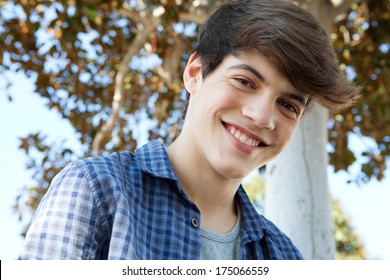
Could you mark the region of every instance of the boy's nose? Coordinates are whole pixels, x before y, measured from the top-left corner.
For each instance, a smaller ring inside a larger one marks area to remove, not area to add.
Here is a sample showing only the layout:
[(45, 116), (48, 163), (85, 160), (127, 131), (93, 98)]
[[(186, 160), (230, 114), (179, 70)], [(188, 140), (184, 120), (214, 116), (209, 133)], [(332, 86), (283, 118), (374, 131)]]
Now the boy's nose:
[(275, 119), (276, 109), (277, 109), (275, 105), (276, 101), (270, 96), (263, 95), (261, 96), (257, 96), (251, 99), (248, 99), (242, 110), (242, 114), (253, 122), (253, 124), (260, 128), (265, 128), (271, 130), (275, 129)]

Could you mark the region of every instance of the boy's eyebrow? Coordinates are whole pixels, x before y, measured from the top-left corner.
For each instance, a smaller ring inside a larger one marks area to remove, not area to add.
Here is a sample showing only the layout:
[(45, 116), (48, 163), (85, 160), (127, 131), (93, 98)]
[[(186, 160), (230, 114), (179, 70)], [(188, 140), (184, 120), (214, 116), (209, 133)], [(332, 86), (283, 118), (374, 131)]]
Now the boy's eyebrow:
[[(264, 77), (261, 73), (254, 68), (247, 64), (238, 64), (230, 67), (227, 69), (242, 69), (250, 72), (254, 75), (261, 81), (266, 84), (268, 84), (267, 80)], [(284, 94), (288, 97), (296, 100), (302, 104), (302, 106), (306, 107), (307, 103), (307, 99), (303, 96), (299, 94), (287, 92)]]
[(259, 72), (254, 68), (249, 65), (245, 64), (238, 64), (230, 67), (227, 69), (241, 69), (246, 70), (250, 72), (255, 75), (258, 79), (267, 84), (266, 80), (260, 72)]

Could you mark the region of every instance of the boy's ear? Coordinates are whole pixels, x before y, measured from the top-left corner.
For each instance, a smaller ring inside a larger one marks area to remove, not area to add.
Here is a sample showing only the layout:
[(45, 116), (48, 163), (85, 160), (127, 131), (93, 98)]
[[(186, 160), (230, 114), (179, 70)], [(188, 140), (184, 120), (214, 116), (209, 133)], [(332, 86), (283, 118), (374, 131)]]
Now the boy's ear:
[(201, 58), (197, 57), (195, 53), (193, 53), (187, 63), (186, 67), (184, 71), (183, 76), (184, 85), (188, 93), (193, 94), (195, 94), (197, 90), (197, 87), (202, 77), (202, 71)]

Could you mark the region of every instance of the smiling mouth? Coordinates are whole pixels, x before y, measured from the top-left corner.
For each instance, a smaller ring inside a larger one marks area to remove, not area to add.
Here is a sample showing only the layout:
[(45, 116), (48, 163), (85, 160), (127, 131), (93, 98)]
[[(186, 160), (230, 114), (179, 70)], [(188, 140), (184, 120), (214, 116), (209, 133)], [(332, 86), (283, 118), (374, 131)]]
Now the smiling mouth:
[(264, 147), (269, 146), (261, 140), (248, 135), (244, 132), (237, 128), (233, 126), (223, 122), (224, 127), (229, 131), (231, 135), (235, 137), (239, 142), (246, 145), (250, 147)]

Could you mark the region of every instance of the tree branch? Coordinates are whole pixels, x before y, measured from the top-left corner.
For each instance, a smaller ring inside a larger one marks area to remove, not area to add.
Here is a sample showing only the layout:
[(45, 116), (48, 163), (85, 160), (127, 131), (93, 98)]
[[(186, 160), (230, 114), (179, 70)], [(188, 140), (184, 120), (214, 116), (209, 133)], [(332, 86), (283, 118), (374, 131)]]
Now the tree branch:
[(227, 1), (219, 1), (215, 0), (211, 1), (207, 0), (200, 0), (196, 6), (194, 4), (190, 6), (188, 13), (182, 12), (179, 15), (180, 20), (187, 22), (193, 22), (199, 25), (203, 24), (204, 22), (208, 17), (218, 6)]
[(122, 7), (118, 10), (118, 13), (136, 22), (141, 22), (144, 20), (140, 12), (137, 11), (130, 7), (128, 3), (126, 2), (124, 2)]
[(97, 155), (100, 152), (111, 137), (114, 128), (119, 118), (120, 109), (123, 107), (125, 100), (125, 92), (123, 87), (124, 83), (124, 79), (129, 71), (129, 64), (133, 56), (137, 54), (147, 41), (147, 36), (153, 29), (158, 20), (152, 16), (141, 16), (130, 8), (131, 9), (121, 9), (121, 13), (124, 14), (132, 19), (142, 23), (142, 28), (140, 27), (138, 32), (132, 43), (129, 47), (119, 66), (115, 79), (115, 89), (112, 106), (112, 111), (106, 122), (98, 132), (95, 137), (92, 143), (92, 153)]
[(179, 16), (180, 20), (187, 22), (193, 22), (199, 25), (203, 24), (206, 19), (207, 19), (208, 15), (208, 14), (205, 10), (201, 9), (196, 9), (194, 13), (190, 12), (191, 13), (180, 13)]

